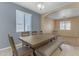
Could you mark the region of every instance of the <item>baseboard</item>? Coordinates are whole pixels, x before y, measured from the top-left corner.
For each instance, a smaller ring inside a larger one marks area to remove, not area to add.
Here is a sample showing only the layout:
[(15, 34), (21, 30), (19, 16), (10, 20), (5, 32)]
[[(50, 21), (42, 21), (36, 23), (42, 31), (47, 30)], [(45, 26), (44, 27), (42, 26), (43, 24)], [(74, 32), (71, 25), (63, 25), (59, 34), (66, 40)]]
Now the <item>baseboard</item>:
[(61, 35), (59, 36), (66, 37), (75, 38), (79, 38), (79, 36), (71, 36), (65, 35)]
[[(7, 47), (0, 49), (0, 51), (7, 50), (7, 49), (11, 49), (10, 45), (9, 47)], [(15, 46), (18, 47), (22, 46), (22, 43), (18, 44)]]

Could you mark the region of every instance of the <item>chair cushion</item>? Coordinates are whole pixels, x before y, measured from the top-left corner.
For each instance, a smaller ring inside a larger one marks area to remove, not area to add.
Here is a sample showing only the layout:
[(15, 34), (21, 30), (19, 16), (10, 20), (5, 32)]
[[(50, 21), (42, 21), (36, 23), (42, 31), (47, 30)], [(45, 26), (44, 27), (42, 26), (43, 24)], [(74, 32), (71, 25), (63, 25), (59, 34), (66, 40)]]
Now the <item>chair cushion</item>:
[(57, 39), (54, 43), (52, 42), (51, 42), (35, 50), (37, 51), (34, 52), (38, 53), (43, 56), (48, 56), (52, 55), (57, 48), (63, 43), (63, 41), (58, 39), (58, 41)]
[(33, 52), (34, 51), (30, 48), (24, 47), (22, 47), (17, 50), (18, 51), (18, 55), (21, 56), (28, 55), (28, 54)]

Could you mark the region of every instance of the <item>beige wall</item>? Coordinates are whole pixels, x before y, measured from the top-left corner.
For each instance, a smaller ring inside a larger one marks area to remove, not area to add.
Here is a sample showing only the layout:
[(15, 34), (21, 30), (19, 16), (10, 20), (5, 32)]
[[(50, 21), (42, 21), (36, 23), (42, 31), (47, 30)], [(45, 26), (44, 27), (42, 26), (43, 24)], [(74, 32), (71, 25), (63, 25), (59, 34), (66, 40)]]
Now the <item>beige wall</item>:
[(42, 17), (41, 22), (41, 29), (43, 32), (44, 33), (52, 33), (53, 30), (57, 30), (59, 34), (65, 36), (69, 36), (78, 37), (79, 35), (79, 18), (77, 17), (68, 19), (68, 21), (71, 21), (71, 30), (60, 30), (60, 25), (59, 27), (60, 23), (61, 20), (53, 20), (48, 18)]
[(79, 35), (79, 18), (78, 17), (76, 18), (72, 18), (67, 20), (70, 21), (71, 21), (71, 30), (60, 30), (59, 26), (60, 28), (59, 24), (60, 26), (60, 21), (56, 21), (56, 29), (57, 29), (59, 34), (61, 35), (68, 36), (73, 36), (78, 37)]
[[(44, 17), (44, 19), (42, 16), (41, 23), (41, 29), (42, 29), (44, 33), (52, 33), (53, 30), (58, 30), (58, 33), (63, 36), (64, 41), (70, 44), (75, 46), (79, 46), (79, 18), (78, 17), (76, 18), (72, 18), (67, 20), (71, 21), (71, 30), (66, 31), (62, 31), (59, 29), (59, 25), (60, 21), (56, 20), (48, 19)], [(48, 24), (50, 24), (51, 28), (52, 29), (49, 29)]]
[[(67, 19), (71, 21), (71, 30), (70, 31), (60, 31), (60, 29), (59, 29), (59, 23), (61, 21), (49, 19), (48, 18), (46, 18), (47, 16), (45, 14), (44, 15), (42, 15), (42, 17), (41, 17), (41, 30), (43, 30), (44, 33), (51, 33), (53, 30), (58, 30), (59, 34), (64, 35), (63, 37), (64, 37), (64, 40), (66, 40), (68, 42), (72, 44), (77, 46), (78, 45), (79, 46), (79, 18), (77, 17), (76, 18)], [(65, 7), (60, 9), (61, 10), (61, 9), (67, 9), (67, 8), (79, 8), (79, 3), (73, 3), (73, 4), (64, 7)], [(51, 29), (49, 29), (48, 24), (50, 24), (51, 27)], [(53, 11), (52, 11), (53, 14)], [(49, 14), (50, 12), (48, 13)], [(68, 37), (68, 36), (70, 36)], [(47, 14), (47, 13), (46, 13)], [(65, 36), (65, 37), (64, 36)], [(78, 37), (78, 38), (77, 38)]]
[(43, 32), (44, 33), (52, 33), (52, 32), (54, 29), (54, 20), (48, 18), (42, 17), (41, 22), (41, 29)]
[[(79, 27), (78, 21), (79, 23), (79, 18), (75, 18), (67, 19), (71, 21), (72, 25), (72, 27), (70, 31), (60, 31), (59, 29), (59, 21), (54, 20), (47, 18), (48, 17), (44, 15), (46, 14), (42, 15), (41, 20), (41, 30), (45, 33), (51, 33), (54, 29), (59, 31), (60, 34), (62, 35), (75, 36), (79, 36), (79, 30), (78, 25)], [(79, 8), (79, 2), (75, 3), (73, 3), (67, 6), (65, 6), (58, 11), (62, 10), (61, 9), (74, 8)], [(49, 13), (51, 14), (50, 11)], [(53, 11), (52, 10), (52, 12), (53, 12)]]

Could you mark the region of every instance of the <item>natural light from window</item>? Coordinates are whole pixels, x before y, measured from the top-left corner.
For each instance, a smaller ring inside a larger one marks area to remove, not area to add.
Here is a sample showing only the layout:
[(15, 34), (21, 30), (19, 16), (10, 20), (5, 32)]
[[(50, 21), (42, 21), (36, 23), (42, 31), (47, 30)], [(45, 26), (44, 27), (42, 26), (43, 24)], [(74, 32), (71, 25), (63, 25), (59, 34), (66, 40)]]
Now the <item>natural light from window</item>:
[(60, 21), (60, 30), (71, 30), (71, 21)]

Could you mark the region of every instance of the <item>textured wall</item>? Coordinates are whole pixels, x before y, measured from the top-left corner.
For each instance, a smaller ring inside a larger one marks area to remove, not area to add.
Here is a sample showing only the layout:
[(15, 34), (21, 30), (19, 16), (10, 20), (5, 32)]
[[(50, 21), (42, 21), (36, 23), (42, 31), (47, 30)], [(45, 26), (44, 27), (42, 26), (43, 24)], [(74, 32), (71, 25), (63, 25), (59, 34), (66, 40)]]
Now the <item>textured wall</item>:
[(41, 21), (41, 29), (43, 32), (44, 33), (52, 33), (52, 32), (54, 29), (54, 24), (55, 26), (54, 20), (47, 18), (46, 18), (42, 16)]

